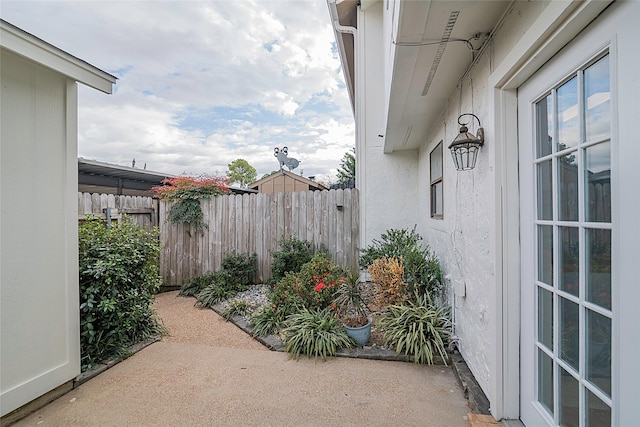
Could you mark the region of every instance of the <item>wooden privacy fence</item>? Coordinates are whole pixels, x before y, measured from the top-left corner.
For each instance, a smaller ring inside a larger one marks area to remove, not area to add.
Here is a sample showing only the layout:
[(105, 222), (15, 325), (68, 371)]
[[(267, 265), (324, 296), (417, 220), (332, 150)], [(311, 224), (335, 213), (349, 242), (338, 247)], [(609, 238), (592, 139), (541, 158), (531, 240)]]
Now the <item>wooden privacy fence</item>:
[(154, 227), (158, 225), (159, 218), (158, 207), (159, 201), (150, 197), (91, 193), (86, 193), (78, 192), (78, 216), (79, 220), (83, 220), (86, 215), (93, 215), (119, 222), (125, 213), (129, 220), (136, 223), (141, 227), (146, 228)]
[(203, 273), (219, 269), (224, 255), (232, 252), (257, 254), (257, 280), (262, 283), (270, 278), (271, 251), (279, 249), (277, 243), (281, 238), (293, 236), (313, 242), (316, 249), (324, 245), (334, 261), (343, 266), (353, 268), (357, 267), (359, 226), (358, 217), (358, 189), (339, 189), (341, 190), (266, 194), (266, 193), (218, 196), (201, 202), (206, 227), (202, 233), (196, 233), (186, 225), (174, 225), (167, 221), (170, 202), (160, 201), (161, 258), (160, 267), (165, 286), (177, 286)]

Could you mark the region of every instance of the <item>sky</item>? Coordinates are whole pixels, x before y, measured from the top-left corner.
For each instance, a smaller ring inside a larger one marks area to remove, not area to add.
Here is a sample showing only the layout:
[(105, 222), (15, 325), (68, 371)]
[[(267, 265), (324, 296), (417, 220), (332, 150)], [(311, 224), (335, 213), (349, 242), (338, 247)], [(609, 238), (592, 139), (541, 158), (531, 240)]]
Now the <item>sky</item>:
[(302, 163), (293, 171), (328, 183), (336, 181), (336, 172), (344, 153), (354, 146), (354, 121), (325, 0), (289, 1), (262, 0), (170, 1), (59, 1), (1, 0), (0, 17), (18, 27), (118, 78), (112, 95), (79, 85), (78, 155), (83, 158), (127, 166), (135, 159), (136, 167), (175, 175), (225, 174), (231, 161), (242, 157), (257, 169), (258, 178), (279, 168), (273, 148), (287, 146), (289, 155)]

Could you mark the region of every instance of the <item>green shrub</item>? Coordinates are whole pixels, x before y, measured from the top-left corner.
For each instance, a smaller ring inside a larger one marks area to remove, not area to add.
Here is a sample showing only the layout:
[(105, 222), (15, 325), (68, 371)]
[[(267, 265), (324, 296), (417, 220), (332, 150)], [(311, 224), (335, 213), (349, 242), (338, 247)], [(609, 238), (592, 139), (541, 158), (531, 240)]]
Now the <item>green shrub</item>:
[(409, 231), (405, 229), (390, 229), (381, 235), (380, 240), (374, 239), (371, 245), (362, 251), (358, 264), (363, 268), (367, 268), (373, 264), (375, 260), (385, 257), (398, 259), (402, 256), (404, 271), (404, 280), (407, 284), (407, 297), (411, 298), (416, 295), (428, 293), (434, 298), (442, 292), (442, 276), (439, 262), (428, 246), (421, 247), (422, 237), (413, 230)]
[(226, 275), (226, 280), (230, 287), (238, 291), (242, 291), (247, 289), (249, 285), (254, 284), (254, 279), (257, 269), (256, 263), (257, 261), (257, 257), (256, 253), (250, 254), (232, 252), (223, 256), (222, 269)]
[(250, 314), (255, 309), (254, 305), (245, 300), (234, 299), (234, 300), (229, 301), (228, 305), (222, 310), (221, 314), (225, 319), (229, 320), (237, 315), (242, 316), (246, 316)]
[(203, 275), (196, 277), (192, 279), (187, 283), (183, 284), (178, 294), (180, 296), (195, 296), (203, 290), (207, 286), (211, 284), (216, 278), (216, 273), (210, 272)]
[(284, 277), (287, 272), (298, 272), (304, 264), (310, 261), (313, 256), (313, 244), (308, 241), (299, 239), (294, 236), (287, 238), (283, 238), (278, 241), (279, 250), (272, 252), (272, 261), (271, 266), (272, 282), (275, 283)]
[(249, 285), (253, 283), (253, 278), (256, 271), (256, 254), (245, 254), (233, 252), (224, 256), (221, 269), (215, 272), (209, 272), (194, 278), (182, 286), (179, 295), (182, 296), (195, 296), (198, 300), (197, 304), (209, 307), (227, 298), (247, 289)]
[(436, 307), (426, 293), (402, 305), (390, 306), (380, 319), (379, 326), (382, 330), (387, 344), (393, 346), (398, 354), (402, 353), (414, 356), (414, 362), (432, 364), (434, 355), (439, 355), (446, 365), (447, 357), (445, 348), (450, 334), (450, 320), (448, 308)]
[(313, 308), (322, 309), (330, 305), (340, 282), (344, 282), (347, 272), (341, 267), (332, 262), (324, 252), (318, 252), (310, 261), (303, 265), (298, 273), (287, 273), (284, 278), (279, 281), (270, 292), (269, 299), (276, 307), (290, 314), (301, 308)]
[(264, 336), (277, 334), (285, 320), (286, 314), (285, 310), (279, 310), (273, 305), (266, 305), (251, 317), (250, 321), (252, 328), (253, 336)]
[(124, 221), (108, 229), (103, 221), (89, 217), (79, 228), (80, 331), (82, 370), (88, 370), (94, 365), (110, 358), (122, 356), (128, 346), (143, 341), (164, 331), (150, 306), (161, 283), (158, 273), (158, 258), (160, 251), (158, 240), (158, 230), (147, 231), (134, 224)]
[(282, 332), (285, 349), (295, 360), (302, 354), (325, 359), (328, 355), (333, 357), (338, 349), (352, 346), (353, 342), (347, 334), (343, 325), (330, 308), (322, 310), (308, 309), (304, 308), (299, 312), (288, 317), (285, 322), (285, 326)]
[(361, 251), (359, 263), (362, 268), (366, 268), (372, 264), (375, 260), (383, 257), (392, 258), (398, 258), (403, 257), (408, 248), (415, 248), (423, 238), (414, 230), (410, 231), (403, 229), (388, 229), (380, 236), (380, 240), (374, 239), (370, 245), (365, 249)]

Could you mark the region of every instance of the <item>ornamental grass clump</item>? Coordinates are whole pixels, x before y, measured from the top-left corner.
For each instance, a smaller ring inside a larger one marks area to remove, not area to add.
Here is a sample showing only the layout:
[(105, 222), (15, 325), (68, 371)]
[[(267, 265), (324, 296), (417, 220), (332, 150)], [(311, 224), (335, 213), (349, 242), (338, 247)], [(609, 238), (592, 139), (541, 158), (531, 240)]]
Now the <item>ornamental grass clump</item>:
[(285, 320), (286, 314), (285, 310), (280, 310), (274, 305), (266, 305), (260, 310), (254, 313), (250, 318), (250, 323), (252, 327), (252, 334), (255, 336), (264, 336), (277, 334)]
[(282, 333), (285, 350), (294, 359), (298, 359), (301, 354), (316, 358), (321, 357), (324, 361), (329, 356), (334, 356), (338, 349), (350, 347), (354, 344), (342, 324), (329, 307), (322, 310), (304, 308), (287, 318)]
[(237, 299), (233, 299), (228, 302), (226, 307), (221, 311), (221, 315), (227, 320), (229, 320), (235, 316), (248, 316), (255, 310), (256, 306), (245, 300)]
[(190, 281), (182, 285), (180, 290), (178, 294), (179, 296), (194, 297), (215, 280), (216, 276), (216, 272), (209, 272), (191, 279)]
[(209, 308), (236, 295), (237, 291), (230, 289), (224, 281), (214, 281), (203, 289), (197, 294), (195, 295), (196, 299), (195, 305)]
[(340, 319), (345, 326), (352, 328), (358, 328), (366, 325), (369, 321), (368, 316), (369, 310), (362, 291), (359, 281), (359, 276), (350, 272), (345, 279), (341, 281), (334, 295), (334, 299), (331, 306), (335, 309), (336, 316)]
[(379, 324), (380, 328), (384, 331), (384, 337), (388, 346), (395, 347), (396, 354), (404, 354), (413, 356), (414, 362), (432, 364), (436, 355), (440, 357), (446, 365), (447, 361), (446, 347), (450, 334), (450, 317), (448, 308), (435, 306), (427, 294), (423, 294), (401, 305), (390, 306), (382, 315)]
[[(162, 186), (153, 187), (151, 191), (162, 200), (173, 202), (169, 210), (169, 221), (174, 224), (188, 224), (198, 233), (202, 231), (207, 226), (203, 219), (203, 213), (199, 201), (216, 196), (230, 193), (228, 186), (229, 179), (224, 177), (204, 175), (199, 176), (184, 176), (164, 179)], [(190, 236), (190, 230), (186, 230)]]

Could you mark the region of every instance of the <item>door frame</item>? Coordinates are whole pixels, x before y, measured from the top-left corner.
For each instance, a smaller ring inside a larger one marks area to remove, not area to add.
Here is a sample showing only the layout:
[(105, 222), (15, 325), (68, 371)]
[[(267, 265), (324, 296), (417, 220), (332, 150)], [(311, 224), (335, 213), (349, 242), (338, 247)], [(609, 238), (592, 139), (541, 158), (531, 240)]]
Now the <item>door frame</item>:
[(570, 2), (551, 2), (529, 28), (489, 78), (489, 104), (493, 105), (494, 147), (493, 153), (496, 167), (496, 243), (496, 306), (502, 311), (498, 313), (495, 332), (496, 377), (495, 388), (490, 394), (492, 415), (497, 419), (520, 419), (520, 237), (520, 202), (518, 166), (519, 160), (517, 110), (517, 88), (567, 44), (612, 2), (592, 0), (586, 1), (574, 0)]
[[(518, 97), (521, 105), (526, 104), (531, 108), (540, 97), (570, 78), (575, 78), (577, 71), (586, 69), (606, 53), (609, 57), (611, 74), (610, 75), (611, 103), (610, 118), (611, 128), (609, 139), (611, 146), (611, 160), (617, 156), (616, 134), (617, 98), (615, 72), (617, 62), (616, 35), (602, 31), (597, 31), (592, 34), (582, 35), (540, 69), (524, 84), (528, 86), (525, 90), (519, 90)], [(523, 254), (521, 262), (521, 281), (529, 283), (531, 287), (521, 288), (521, 292), (530, 292), (522, 299), (532, 304), (522, 304), (521, 318), (528, 318), (533, 324), (525, 325), (521, 322), (521, 348), (535, 349), (534, 345), (536, 326), (535, 321), (538, 311), (536, 291), (536, 265), (533, 261), (536, 251), (535, 245), (536, 239), (536, 205), (535, 196), (531, 197), (525, 195), (521, 202), (520, 217), (523, 221), (520, 231), (523, 242), (528, 242), (519, 252)], [(527, 163), (520, 167), (520, 187), (529, 190), (535, 189), (535, 142), (532, 138), (536, 120), (532, 108), (524, 111), (519, 109), (519, 127), (521, 136), (525, 134), (519, 141), (529, 145), (520, 148), (520, 159)], [(536, 382), (536, 355), (529, 351), (521, 352), (521, 366), (527, 366), (532, 369), (523, 369), (520, 375), (521, 385), (525, 380), (532, 388), (531, 393), (535, 396)], [(546, 419), (548, 414), (529, 408), (535, 418), (539, 416)], [(612, 181), (615, 181), (617, 170), (612, 170)], [(522, 405), (530, 402), (521, 402), (521, 417), (523, 410)], [(620, 202), (619, 198), (615, 197), (612, 202)], [(617, 315), (614, 310), (613, 317), (615, 323)], [(579, 174), (578, 179), (583, 180), (583, 176)], [(575, 152), (585, 149), (580, 147)], [(614, 206), (612, 210), (621, 209)], [(524, 115), (530, 116), (525, 120)], [(528, 124), (521, 125), (528, 120)], [(614, 282), (611, 289), (615, 289)], [(604, 28), (612, 26), (608, 24)]]

